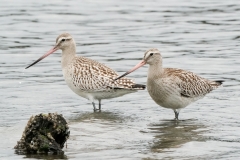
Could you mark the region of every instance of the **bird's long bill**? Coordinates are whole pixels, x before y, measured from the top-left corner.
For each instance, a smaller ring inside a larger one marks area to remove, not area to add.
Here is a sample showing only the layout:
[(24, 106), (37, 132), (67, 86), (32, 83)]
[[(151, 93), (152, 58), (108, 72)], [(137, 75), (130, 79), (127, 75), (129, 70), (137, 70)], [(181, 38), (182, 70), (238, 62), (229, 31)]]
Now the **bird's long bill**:
[(127, 72), (120, 76), (115, 79), (115, 81), (127, 75), (141, 67), (147, 63), (143, 60), (141, 61), (137, 64), (137, 65)]
[(55, 47), (53, 48), (47, 52), (47, 53), (42, 56), (37, 60), (25, 68), (25, 69), (29, 69), (28, 68), (34, 65), (46, 57), (53, 53), (57, 50), (59, 49), (56, 47)]

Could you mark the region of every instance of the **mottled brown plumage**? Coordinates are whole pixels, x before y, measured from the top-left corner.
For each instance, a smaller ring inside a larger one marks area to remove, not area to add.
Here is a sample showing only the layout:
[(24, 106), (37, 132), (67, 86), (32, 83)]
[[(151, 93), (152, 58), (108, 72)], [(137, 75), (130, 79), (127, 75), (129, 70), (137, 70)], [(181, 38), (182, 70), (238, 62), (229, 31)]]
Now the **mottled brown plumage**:
[(161, 106), (167, 108), (173, 109), (175, 114), (175, 119), (178, 119), (180, 109), (185, 107), (195, 101), (204, 97), (208, 93), (217, 88), (221, 85), (223, 81), (212, 81), (201, 77), (191, 72), (180, 69), (170, 68), (162, 68), (162, 57), (158, 49), (153, 48), (145, 52), (143, 60), (132, 69), (114, 80), (117, 80), (126, 75), (132, 72), (145, 64), (149, 64), (148, 76), (147, 83), (147, 88), (150, 95), (155, 102)]
[(118, 97), (126, 94), (136, 92), (137, 90), (141, 90), (145, 89), (145, 85), (136, 84), (130, 79), (126, 78), (116, 81), (113, 80), (119, 75), (115, 71), (105, 65), (98, 62), (89, 58), (81, 57), (76, 56), (76, 46), (74, 40), (69, 33), (63, 33), (56, 38), (56, 44), (53, 49), (52, 49), (30, 65), (26, 69), (37, 63), (43, 59), (57, 50), (60, 49), (62, 50), (62, 57), (61, 64), (64, 78), (67, 84), (72, 90), (74, 92), (80, 96), (85, 98), (91, 101), (93, 105), (95, 111), (96, 110), (94, 100), (99, 100), (99, 110), (101, 110), (101, 100), (106, 99)]
[(220, 84), (217, 82), (213, 81), (200, 77), (197, 75), (191, 72), (180, 69), (170, 68), (165, 68), (164, 71), (163, 78), (168, 78), (172, 77), (180, 89), (180, 94), (183, 96), (195, 98), (194, 97), (204, 96), (208, 93), (217, 88)]
[(131, 79), (125, 78), (115, 81), (113, 81), (118, 75), (115, 71), (105, 65), (98, 62), (94, 60), (84, 57), (82, 57), (78, 56), (73, 59), (71, 63), (68, 64), (67, 68), (69, 76), (72, 78), (72, 82), (76, 88), (77, 87), (80, 90), (89, 92), (92, 91), (96, 92), (107, 91), (111, 91), (114, 89), (130, 89), (128, 90), (144, 89), (142, 85), (141, 85), (137, 88), (136, 89), (135, 84)]

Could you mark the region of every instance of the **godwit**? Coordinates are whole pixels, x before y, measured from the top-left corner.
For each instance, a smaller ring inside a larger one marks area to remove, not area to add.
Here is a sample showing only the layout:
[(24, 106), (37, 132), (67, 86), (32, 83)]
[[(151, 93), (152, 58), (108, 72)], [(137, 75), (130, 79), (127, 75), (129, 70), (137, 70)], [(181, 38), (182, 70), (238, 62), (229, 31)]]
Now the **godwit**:
[(222, 84), (223, 81), (212, 81), (201, 77), (191, 72), (179, 69), (169, 68), (162, 68), (162, 57), (158, 49), (151, 49), (146, 51), (144, 55), (143, 60), (130, 70), (121, 76), (114, 80), (118, 80), (146, 64), (149, 64), (147, 83), (147, 89), (152, 99), (159, 105), (163, 107), (173, 109), (175, 116), (175, 120), (178, 120), (178, 116), (181, 109), (187, 106), (191, 103), (195, 101), (204, 97), (208, 93), (215, 89)]
[(108, 67), (94, 60), (84, 57), (76, 56), (76, 47), (75, 42), (71, 35), (67, 33), (63, 33), (57, 37), (55, 46), (45, 54), (26, 68), (26, 69), (32, 66), (59, 49), (62, 50), (62, 57), (61, 64), (64, 78), (67, 84), (71, 90), (80, 96), (85, 98), (91, 101), (95, 112), (97, 110), (95, 106), (94, 100), (98, 100), (99, 104), (98, 110), (101, 110), (101, 99), (108, 99), (118, 97), (130, 93), (136, 92), (137, 90), (141, 90), (145, 89), (145, 85), (136, 84), (130, 79), (126, 78), (116, 81), (113, 80), (119, 75), (115, 71)]

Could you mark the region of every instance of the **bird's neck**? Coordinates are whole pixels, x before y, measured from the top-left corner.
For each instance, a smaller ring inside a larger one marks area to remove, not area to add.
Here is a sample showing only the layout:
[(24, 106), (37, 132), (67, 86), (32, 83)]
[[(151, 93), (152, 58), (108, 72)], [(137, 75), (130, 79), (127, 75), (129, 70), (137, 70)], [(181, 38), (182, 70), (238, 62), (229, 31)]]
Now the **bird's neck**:
[(149, 65), (148, 74), (148, 78), (154, 78), (155, 79), (161, 77), (163, 74), (164, 70), (162, 66), (162, 63), (154, 63), (156, 64)]
[(74, 45), (71, 46), (62, 50), (62, 59), (61, 61), (62, 69), (69, 65), (70, 64), (76, 55), (76, 46)]

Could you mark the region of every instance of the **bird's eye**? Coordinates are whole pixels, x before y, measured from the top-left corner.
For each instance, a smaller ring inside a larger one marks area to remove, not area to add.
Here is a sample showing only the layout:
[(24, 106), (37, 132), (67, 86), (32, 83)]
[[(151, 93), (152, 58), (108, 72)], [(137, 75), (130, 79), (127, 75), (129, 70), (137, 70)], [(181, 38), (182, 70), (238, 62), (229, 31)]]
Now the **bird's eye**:
[(150, 56), (154, 55), (152, 54), (154, 53), (150, 53)]
[(64, 39), (60, 40), (63, 42), (66, 40)]

